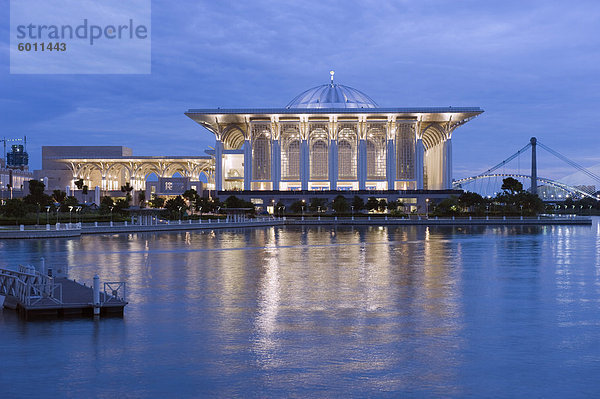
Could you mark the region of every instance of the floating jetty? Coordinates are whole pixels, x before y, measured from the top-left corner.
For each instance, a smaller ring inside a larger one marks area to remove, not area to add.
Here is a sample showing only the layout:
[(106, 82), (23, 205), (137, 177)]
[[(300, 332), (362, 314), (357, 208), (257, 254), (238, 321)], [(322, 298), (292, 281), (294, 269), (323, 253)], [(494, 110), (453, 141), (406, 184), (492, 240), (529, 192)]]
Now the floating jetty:
[(6, 308), (15, 310), (26, 320), (42, 318), (90, 317), (97, 316), (122, 316), (126, 305), (126, 284), (122, 282), (105, 282), (101, 293), (99, 277), (95, 275), (93, 286), (87, 286), (65, 277), (53, 277), (40, 273), (32, 266), (19, 266), (18, 271), (0, 268), (0, 302)]

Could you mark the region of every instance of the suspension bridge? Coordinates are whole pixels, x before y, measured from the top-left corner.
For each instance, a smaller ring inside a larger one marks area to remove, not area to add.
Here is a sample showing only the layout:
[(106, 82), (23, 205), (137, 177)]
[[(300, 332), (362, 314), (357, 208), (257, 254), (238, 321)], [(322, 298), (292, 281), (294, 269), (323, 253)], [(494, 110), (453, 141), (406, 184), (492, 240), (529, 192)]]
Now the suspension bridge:
[[(595, 186), (573, 186), (550, 178), (538, 176), (537, 165), (537, 147), (539, 147), (589, 178), (600, 187), (600, 176), (583, 167), (579, 164), (540, 142), (533, 136), (525, 146), (498, 164), (475, 176), (466, 177), (453, 181), (454, 188), (477, 192), (484, 195), (489, 194), (490, 188), (499, 191), (499, 185), (498, 181), (510, 177), (514, 178), (522, 182), (530, 181), (529, 191), (540, 196), (544, 200), (561, 201), (567, 198), (579, 199), (588, 198), (600, 201), (600, 197), (595, 192)], [(501, 168), (506, 167), (509, 163), (531, 149), (531, 174), (496, 172)], [(481, 186), (477, 187), (477, 182), (488, 182), (485, 188)]]

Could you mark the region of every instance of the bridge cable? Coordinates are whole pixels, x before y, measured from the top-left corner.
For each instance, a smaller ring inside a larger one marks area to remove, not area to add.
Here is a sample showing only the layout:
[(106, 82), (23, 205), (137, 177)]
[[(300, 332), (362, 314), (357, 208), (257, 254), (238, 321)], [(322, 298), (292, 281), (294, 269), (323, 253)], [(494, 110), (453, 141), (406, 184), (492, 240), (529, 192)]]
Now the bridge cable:
[(531, 143), (528, 143), (528, 144), (511, 156), (500, 163), (482, 173), (481, 173), (477, 176), (487, 175), (508, 163), (525, 151), (531, 147)]
[(571, 166), (584, 173), (593, 179), (600, 183), (600, 177), (587, 169), (554, 150), (543, 144), (538, 141), (537, 144), (542, 148), (550, 153), (556, 157), (567, 163)]

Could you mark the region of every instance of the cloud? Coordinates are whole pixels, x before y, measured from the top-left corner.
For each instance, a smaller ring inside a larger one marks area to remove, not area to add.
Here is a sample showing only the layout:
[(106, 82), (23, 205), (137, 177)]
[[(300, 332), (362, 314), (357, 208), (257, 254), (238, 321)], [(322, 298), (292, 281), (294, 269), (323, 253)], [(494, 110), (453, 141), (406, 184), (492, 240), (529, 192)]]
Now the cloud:
[[(457, 130), (453, 138), (455, 177), (478, 173), (525, 145), (532, 135), (588, 166), (598, 153), (598, 143), (594, 118), (598, 108), (600, 87), (597, 71), (600, 55), (597, 28), (600, 17), (600, 3), (589, 1), (565, 3), (541, 1), (511, 1), (497, 2), (465, 1), (449, 3), (445, 1), (343, 1), (283, 2), (257, 0), (250, 3), (235, 1), (204, 1), (152, 2), (152, 74), (148, 76), (14, 76), (5, 69), (0, 78), (0, 118), (6, 130), (17, 136), (26, 132), (36, 146), (56, 142), (91, 144), (101, 142), (130, 145), (137, 154), (194, 152), (201, 155), (212, 136), (182, 114), (189, 108), (282, 106), (304, 89), (328, 82), (330, 69), (336, 69), (336, 80), (365, 92), (382, 106), (481, 106), (487, 112)], [(562, 176), (571, 172), (549, 159), (547, 172)], [(6, 49), (6, 33), (0, 43)]]

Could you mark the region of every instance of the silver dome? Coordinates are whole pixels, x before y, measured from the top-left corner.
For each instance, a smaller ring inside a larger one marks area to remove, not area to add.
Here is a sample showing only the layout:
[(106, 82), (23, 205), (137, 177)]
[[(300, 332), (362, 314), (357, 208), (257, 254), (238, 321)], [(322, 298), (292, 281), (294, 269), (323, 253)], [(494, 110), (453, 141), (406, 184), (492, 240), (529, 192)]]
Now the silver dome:
[(292, 100), (285, 108), (378, 108), (378, 106), (369, 96), (354, 88), (338, 84), (332, 83), (314, 87), (301, 93)]

